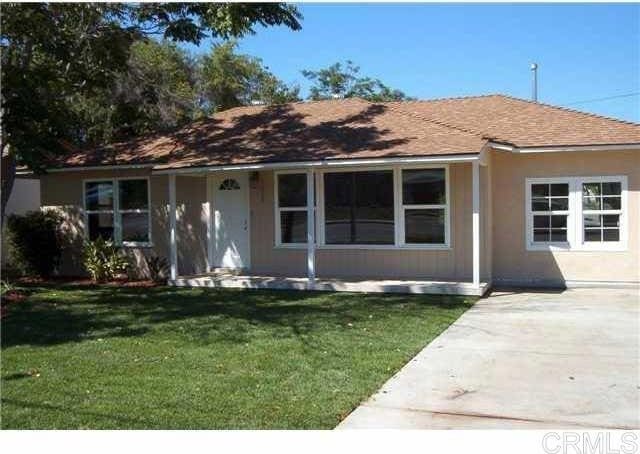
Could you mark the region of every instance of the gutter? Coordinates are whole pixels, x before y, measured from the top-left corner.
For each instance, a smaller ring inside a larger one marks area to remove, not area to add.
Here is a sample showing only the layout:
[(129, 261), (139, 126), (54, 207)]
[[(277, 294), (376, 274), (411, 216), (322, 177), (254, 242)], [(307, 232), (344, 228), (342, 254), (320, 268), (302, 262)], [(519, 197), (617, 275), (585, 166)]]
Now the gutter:
[(502, 143), (494, 142), (489, 142), (488, 145), (492, 148), (501, 151), (506, 151), (514, 153), (541, 153), (558, 152), (581, 151), (615, 151), (640, 150), (640, 143), (607, 145), (579, 145), (555, 146), (519, 147)]

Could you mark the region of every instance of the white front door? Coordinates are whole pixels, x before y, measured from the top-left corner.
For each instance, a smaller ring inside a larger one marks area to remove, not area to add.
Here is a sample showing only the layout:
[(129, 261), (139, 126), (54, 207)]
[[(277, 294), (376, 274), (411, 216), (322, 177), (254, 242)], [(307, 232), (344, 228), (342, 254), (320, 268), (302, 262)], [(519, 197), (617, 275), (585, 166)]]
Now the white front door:
[(213, 252), (213, 267), (230, 268), (249, 268), (249, 203), (248, 172), (234, 172), (214, 176), (212, 188), (213, 192), (214, 245)]

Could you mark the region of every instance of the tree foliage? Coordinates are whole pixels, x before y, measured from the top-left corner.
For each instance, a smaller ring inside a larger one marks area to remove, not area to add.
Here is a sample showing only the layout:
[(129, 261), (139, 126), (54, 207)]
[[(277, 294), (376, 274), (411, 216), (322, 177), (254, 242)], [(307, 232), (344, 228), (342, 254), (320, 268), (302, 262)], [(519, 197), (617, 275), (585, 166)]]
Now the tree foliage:
[[(295, 6), (278, 3), (234, 4), (216, 3), (2, 3), (0, 18), (0, 36), (2, 76), (2, 153), (4, 164), (13, 169), (16, 162), (40, 173), (50, 156), (66, 152), (65, 143), (82, 144), (103, 140), (112, 134), (108, 127), (97, 128), (100, 119), (127, 117), (126, 107), (131, 107), (132, 98), (106, 112), (102, 102), (118, 79), (137, 64), (135, 59), (154, 59), (152, 48), (130, 59), (133, 44), (147, 37), (154, 36), (197, 44), (206, 37), (220, 38), (237, 37), (253, 33), (256, 24), (265, 26), (284, 25), (295, 30), (300, 28), (300, 15)], [(140, 107), (148, 118), (156, 117), (169, 123), (181, 117), (184, 106), (175, 99), (170, 102), (165, 99), (161, 109), (151, 108), (148, 103)], [(13, 172), (8, 172), (2, 183), (2, 217), (13, 183)], [(143, 89), (132, 97), (151, 99), (161, 93), (142, 93)], [(124, 77), (158, 77), (145, 70)], [(94, 120), (86, 124), (87, 115)]]
[(199, 76), (202, 87), (202, 94), (208, 109), (217, 111), (258, 102), (268, 104), (278, 104), (299, 100), (299, 88), (287, 86), (269, 71), (259, 58), (235, 53), (237, 43), (230, 41), (214, 47), (211, 53), (203, 57)]
[(339, 62), (333, 64), (326, 68), (315, 70), (303, 70), (302, 75), (314, 83), (310, 88), (309, 99), (316, 100), (358, 97), (375, 102), (406, 100), (410, 98), (400, 90), (390, 88), (378, 79), (359, 76), (360, 68), (351, 61), (347, 60), (344, 64)]

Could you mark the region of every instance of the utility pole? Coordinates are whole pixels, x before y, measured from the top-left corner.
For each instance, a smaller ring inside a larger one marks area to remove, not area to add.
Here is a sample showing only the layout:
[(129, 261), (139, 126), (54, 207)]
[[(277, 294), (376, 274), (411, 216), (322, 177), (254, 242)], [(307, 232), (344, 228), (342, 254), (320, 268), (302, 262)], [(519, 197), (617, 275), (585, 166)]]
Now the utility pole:
[(533, 102), (537, 102), (537, 71), (538, 67), (537, 63), (532, 63), (530, 67), (532, 72), (532, 100)]

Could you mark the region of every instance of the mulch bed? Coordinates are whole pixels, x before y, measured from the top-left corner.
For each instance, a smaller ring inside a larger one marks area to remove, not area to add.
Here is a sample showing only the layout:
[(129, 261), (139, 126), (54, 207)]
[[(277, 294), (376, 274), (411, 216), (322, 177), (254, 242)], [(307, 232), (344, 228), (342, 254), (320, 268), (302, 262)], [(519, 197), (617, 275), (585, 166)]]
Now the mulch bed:
[(16, 280), (17, 284), (30, 285), (66, 285), (82, 287), (85, 286), (95, 286), (97, 285), (109, 287), (153, 287), (161, 285), (163, 283), (158, 283), (151, 280), (140, 280), (118, 279), (111, 281), (100, 283), (95, 282), (89, 278), (81, 277), (66, 277), (40, 278), (24, 277)]

